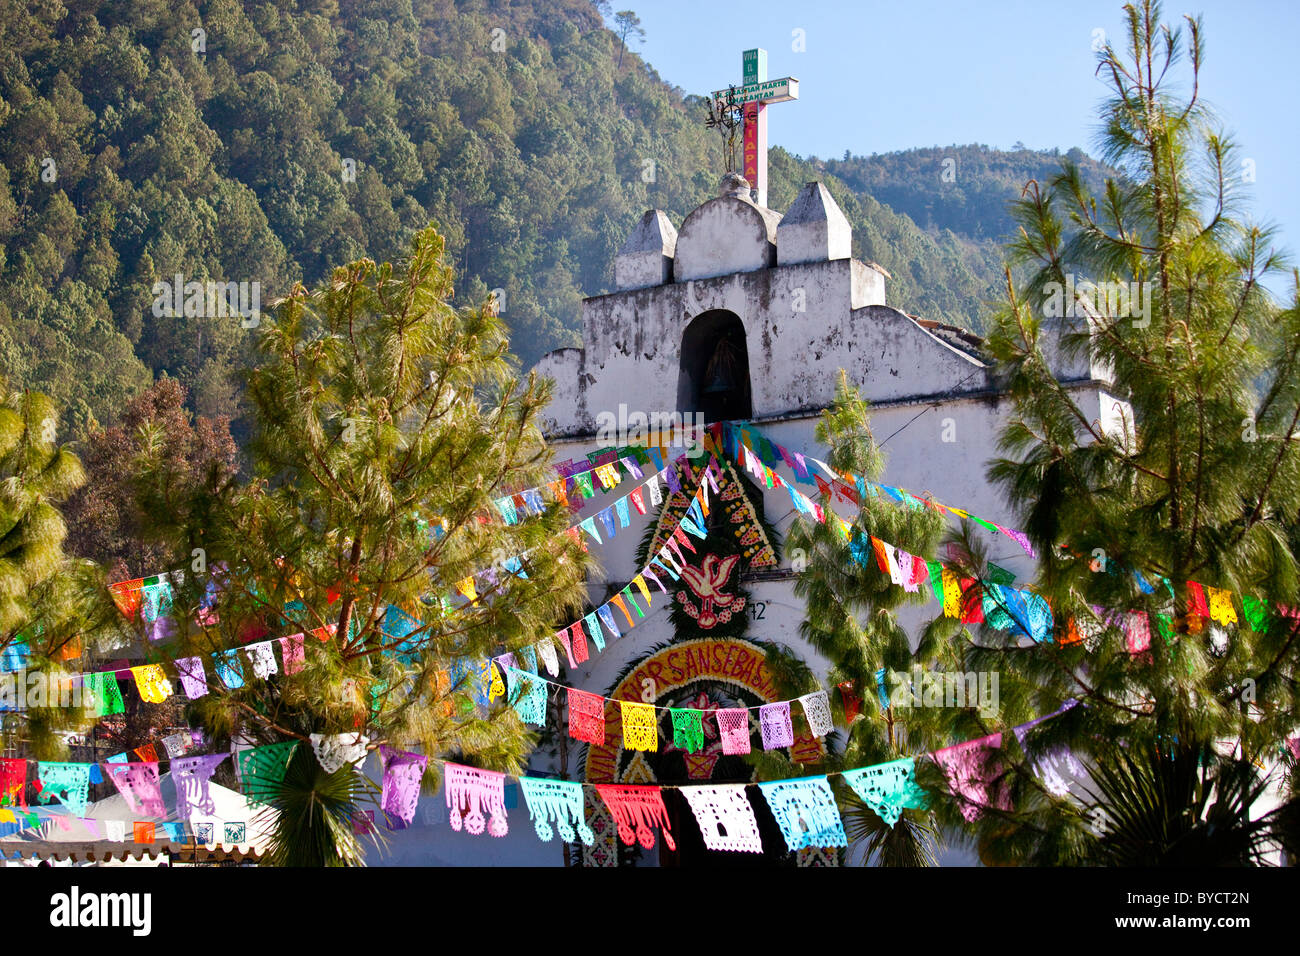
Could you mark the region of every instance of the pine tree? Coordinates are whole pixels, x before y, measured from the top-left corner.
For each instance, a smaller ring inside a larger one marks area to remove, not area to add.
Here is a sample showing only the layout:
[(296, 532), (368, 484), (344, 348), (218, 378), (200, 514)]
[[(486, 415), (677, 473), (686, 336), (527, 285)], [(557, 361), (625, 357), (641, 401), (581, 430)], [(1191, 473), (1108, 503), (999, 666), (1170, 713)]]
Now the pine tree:
[(103, 598), (103, 577), (92, 562), (74, 559), (63, 552), (67, 531), (59, 506), (86, 480), (80, 461), (69, 447), (58, 442), (59, 409), (50, 398), (37, 392), (12, 390), (0, 379), (0, 527), (0, 653), (16, 674), (6, 676), (6, 697), (13, 693), (22, 724), (13, 728), (22, 739), (25, 754), (41, 759), (67, 759), (67, 748), (59, 731), (80, 729), (87, 721), (83, 709), (61, 706), (73, 698), (66, 661), (78, 657), (108, 617), (109, 606)]
[[(927, 600), (923, 591), (910, 592), (892, 582), (890, 574), (880, 569), (870, 540), (872, 536), (920, 557), (932, 556), (945, 526), (937, 511), (896, 507), (867, 490), (866, 482), (877, 482), (884, 473), (885, 455), (871, 432), (868, 406), (841, 371), (834, 401), (817, 425), (816, 442), (828, 448), (828, 465), (838, 473), (864, 479), (857, 487), (857, 509), (848, 522), (847, 538), (836, 529), (836, 521), (820, 522), (799, 514), (793, 522), (786, 541), (787, 557), (802, 569), (794, 588), (806, 609), (799, 636), (831, 664), (826, 678), (836, 723), (850, 727), (842, 750), (827, 757), (826, 772), (864, 767), (918, 754), (924, 741), (912, 731), (912, 710), (894, 706), (895, 688), (914, 667), (930, 667), (948, 655), (949, 638), (958, 628), (952, 620), (941, 618), (926, 629), (914, 650), (897, 611)], [(892, 828), (844, 786), (839, 793), (850, 843), (862, 847), (863, 855), (881, 865), (933, 865), (940, 840), (927, 810), (908, 809)], [(817, 689), (815, 678), (794, 654), (769, 653), (768, 662), (782, 684), (782, 694), (801, 695)], [(808, 773), (777, 750), (754, 758), (764, 780)], [(820, 503), (827, 513), (845, 503), (824, 492)], [(851, 722), (845, 709), (845, 698), (858, 703)], [(882, 693), (890, 706), (876, 706)]]
[[(175, 608), (184, 631), (171, 649), (176, 655), (210, 653), (277, 636), (307, 632), (304, 668), (230, 690), (209, 672), (210, 694), (195, 701), (191, 713), (219, 739), (239, 735), (256, 744), (300, 741), (284, 782), (273, 793), (277, 835), (273, 863), (309, 865), (356, 863), (361, 857), (349, 818), (372, 786), (346, 768), (329, 775), (317, 763), (305, 738), (312, 733), (363, 733), (376, 745), (419, 751), (430, 758), (425, 785), (437, 784), (441, 758), (506, 772), (519, 773), (534, 737), (500, 699), (489, 710), (474, 707), (488, 657), (548, 637), (582, 601), (585, 561), (578, 545), (566, 534), (569, 511), (558, 503), (506, 525), (494, 500), (554, 481), (537, 417), (549, 398), (549, 383), (509, 376), (506, 331), (494, 308), (452, 309), (451, 271), (442, 263), (443, 241), (431, 227), (415, 237), (409, 259), (397, 267), (361, 259), (335, 271), (331, 281), (312, 291), (297, 286), (259, 332), (259, 363), (247, 382), (256, 430), (250, 450), (254, 479), (208, 507), (204, 537)], [(212, 583), (217, 589), (197, 627), (194, 613)]]
[[(966, 656), (967, 669), (1000, 673), (1002, 714), (985, 732), (1003, 731), (998, 789), (1009, 808), (985, 807), (974, 828), (989, 860), (1067, 863), (1120, 859), (1187, 860), (1187, 836), (1161, 849), (1153, 832), (1173, 832), (1190, 818), (1202, 829), (1247, 828), (1250, 801), (1237, 799), (1252, 761), (1275, 765), (1295, 728), (1299, 619), (1282, 612), (1299, 598), (1293, 535), (1300, 492), (1300, 459), (1294, 446), (1300, 417), (1300, 302), (1279, 308), (1262, 284), (1281, 265), (1267, 231), (1240, 222), (1235, 213), (1236, 151), (1203, 104), (1199, 76), (1204, 53), (1200, 21), (1164, 27), (1156, 3), (1127, 6), (1126, 50), (1103, 49), (1098, 70), (1113, 94), (1104, 108), (1103, 158), (1124, 173), (1094, 196), (1070, 162), (1049, 184), (1030, 183), (1014, 211), (1021, 230), (1011, 249), (1013, 266), (1030, 268), (1025, 283), (1010, 280), (989, 341), (1015, 405), (989, 472), (1017, 506), (1040, 559), (1034, 586), (1052, 605), (1055, 633), (1042, 643), (985, 628)], [(1008, 729), (1075, 699), (1082, 703), (1043, 725), (1030, 758), (1064, 744), (1099, 775), (1062, 796), (1048, 790)], [(1111, 382), (1102, 408), (1086, 408), (1055, 368), (1061, 355)], [(1199, 862), (1258, 861), (1260, 842), (1205, 840)], [(979, 549), (967, 546), (968, 574), (987, 578)], [(1186, 98), (1173, 94), (1176, 66), (1186, 58)], [(1205, 760), (1206, 780), (1193, 787), (1185, 764)], [(1148, 796), (1140, 813), (1115, 795), (1140, 790)]]

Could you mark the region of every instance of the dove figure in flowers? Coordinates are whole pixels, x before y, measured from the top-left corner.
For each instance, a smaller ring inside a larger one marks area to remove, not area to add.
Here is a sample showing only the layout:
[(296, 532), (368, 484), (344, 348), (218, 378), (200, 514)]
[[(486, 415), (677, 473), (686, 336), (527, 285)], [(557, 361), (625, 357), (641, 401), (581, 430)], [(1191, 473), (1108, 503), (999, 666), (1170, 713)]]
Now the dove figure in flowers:
[(720, 559), (716, 554), (709, 554), (703, 559), (701, 568), (683, 564), (681, 576), (702, 604), (698, 609), (683, 590), (676, 594), (687, 614), (696, 619), (701, 629), (709, 629), (721, 622), (728, 622), (734, 613), (741, 611), (745, 605), (745, 597), (721, 591), (740, 559), (740, 555), (731, 555)]

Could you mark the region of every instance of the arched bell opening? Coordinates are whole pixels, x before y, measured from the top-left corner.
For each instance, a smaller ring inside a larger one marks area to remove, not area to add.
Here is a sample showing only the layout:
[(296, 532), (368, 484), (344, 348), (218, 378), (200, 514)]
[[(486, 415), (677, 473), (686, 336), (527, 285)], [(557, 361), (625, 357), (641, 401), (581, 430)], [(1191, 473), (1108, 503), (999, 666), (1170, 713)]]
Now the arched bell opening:
[(743, 324), (735, 313), (725, 310), (710, 310), (694, 318), (684, 331), (682, 340), (678, 392), (679, 410), (690, 415), (702, 414), (706, 424), (722, 421), (746, 420), (752, 418), (752, 397), (746, 336)]

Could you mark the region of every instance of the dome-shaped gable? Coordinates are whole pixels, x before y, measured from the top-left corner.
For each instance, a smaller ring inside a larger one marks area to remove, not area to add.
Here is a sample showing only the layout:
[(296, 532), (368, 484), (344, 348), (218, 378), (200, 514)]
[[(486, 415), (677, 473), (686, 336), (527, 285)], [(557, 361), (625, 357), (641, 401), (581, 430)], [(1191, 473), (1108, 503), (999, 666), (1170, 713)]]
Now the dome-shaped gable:
[[(781, 218), (779, 213), (759, 206), (746, 197), (739, 195), (740, 189), (728, 189), (724, 180), (724, 195), (704, 203), (688, 215), (678, 235), (673, 273), (676, 282), (767, 269), (776, 264), (776, 230)], [(742, 184), (743, 179), (735, 177)]]

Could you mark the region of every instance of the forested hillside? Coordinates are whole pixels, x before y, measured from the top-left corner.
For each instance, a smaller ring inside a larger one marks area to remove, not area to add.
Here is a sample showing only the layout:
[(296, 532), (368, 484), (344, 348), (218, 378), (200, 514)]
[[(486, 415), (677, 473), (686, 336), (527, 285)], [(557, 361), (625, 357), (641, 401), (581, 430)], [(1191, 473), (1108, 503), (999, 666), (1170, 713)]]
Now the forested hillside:
[(1045, 182), (1059, 172), (1063, 158), (1078, 166), (1086, 182), (1096, 189), (1110, 170), (1075, 147), (1062, 155), (1058, 150), (1043, 152), (1029, 150), (1018, 144), (1009, 152), (978, 145), (920, 148), (869, 157), (847, 156), (842, 160), (826, 162), (826, 169), (856, 193), (866, 193), (928, 230), (948, 230), (965, 239), (1001, 241), (1013, 227), (1008, 200), (1017, 197), (1029, 179)]
[[(40, 387), (63, 405), (74, 433), (117, 421), (128, 400), (163, 372), (187, 386), (195, 412), (239, 417), (239, 371), (249, 353), (250, 333), (238, 316), (156, 315), (154, 283), (185, 280), (259, 283), (263, 307), (297, 280), (319, 282), (331, 267), (365, 254), (378, 260), (401, 254), (414, 231), (432, 220), (447, 237), (462, 303), (500, 289), (518, 360), (526, 367), (549, 349), (577, 343), (580, 298), (609, 288), (614, 253), (644, 208), (662, 207), (676, 220), (715, 191), (720, 172), (716, 136), (704, 128), (701, 103), (672, 86), (632, 52), (624, 53), (589, 0), (384, 0), (45, 2), (0, 1), (0, 366), (15, 384)], [(956, 190), (940, 182), (938, 158), (925, 151), (821, 163), (773, 151), (770, 204), (783, 209), (806, 180), (824, 179), (855, 227), (855, 253), (891, 272), (890, 301), (908, 311), (973, 328), (999, 281), (1004, 208), (1026, 178), (1057, 162), (1045, 153), (996, 154), (974, 147), (961, 149)]]

